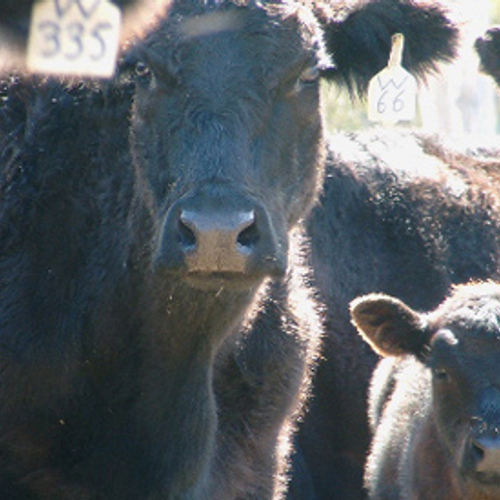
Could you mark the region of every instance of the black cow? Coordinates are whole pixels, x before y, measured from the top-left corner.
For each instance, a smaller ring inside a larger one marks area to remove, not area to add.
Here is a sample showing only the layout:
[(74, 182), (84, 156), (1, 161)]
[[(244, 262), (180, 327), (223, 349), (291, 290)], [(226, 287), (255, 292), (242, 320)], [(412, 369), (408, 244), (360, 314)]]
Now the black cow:
[(358, 298), (352, 304), (352, 317), (360, 332), (374, 350), (386, 357), (379, 365), (374, 375), (370, 398), (371, 417), (374, 428), (374, 439), (366, 471), (366, 483), (371, 498), (380, 500), (413, 498), (461, 500), (491, 500), (500, 498), (500, 336), (500, 284), (488, 282), (457, 286), (447, 300), (431, 313), (421, 315), (398, 299), (382, 294), (374, 294)]
[[(218, 3), (178, 0), (152, 30), (123, 56), (119, 74), (110, 82), (69, 83), (34, 77), (8, 77), (1, 87), (0, 268), (0, 493), (10, 499), (192, 499), (277, 498), (283, 493), (290, 434), (303, 399), (309, 390), (312, 362), (318, 354), (320, 323), (303, 264), (300, 223), (310, 212), (323, 182), (325, 151), (319, 103), (319, 76), (367, 85), (357, 68), (374, 75), (387, 61), (391, 33), (403, 30), (408, 40), (407, 64), (418, 72), (427, 69), (431, 59), (452, 57), (456, 31), (439, 9), (386, 0), (363, 6), (354, 24), (330, 21), (322, 11), (323, 32), (311, 8), (291, 3)], [(338, 54), (337, 68), (333, 68), (322, 39), (324, 32), (328, 48)]]
[(376, 129), (360, 133), (336, 135), (330, 139), (332, 150), (328, 159), (324, 191), (307, 224), (316, 286), (325, 305), (325, 338), (322, 356), (314, 382), (314, 393), (297, 438), (299, 469), (306, 463), (316, 493), (309, 498), (360, 498), (363, 466), (370, 439), (370, 435), (365, 408), (368, 385), (378, 358), (359, 337), (350, 322), (348, 305), (355, 297), (375, 291), (398, 296), (416, 310), (431, 310), (441, 302), (453, 284), (464, 283), (474, 279), (500, 279), (500, 199), (499, 182), (500, 162), (444, 147), (438, 138), (402, 131)]

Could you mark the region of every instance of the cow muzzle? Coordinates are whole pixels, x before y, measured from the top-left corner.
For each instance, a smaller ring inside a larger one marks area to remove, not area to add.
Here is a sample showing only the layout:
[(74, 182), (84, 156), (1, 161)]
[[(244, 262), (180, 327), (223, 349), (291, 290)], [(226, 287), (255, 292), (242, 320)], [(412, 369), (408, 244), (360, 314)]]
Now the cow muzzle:
[(469, 474), (476, 480), (482, 483), (500, 486), (500, 422), (492, 423), (478, 417), (473, 417), (470, 425), (471, 431), (466, 448), (465, 456), (468, 466)]
[(219, 288), (222, 284), (240, 284), (257, 280), (269, 276), (282, 276), (286, 268), (286, 249), (281, 245), (266, 210), (263, 206), (238, 192), (230, 189), (210, 189), (206, 188), (184, 197), (177, 201), (167, 213), (161, 234), (156, 263), (169, 271), (178, 272), (191, 284), (204, 288), (209, 287)]

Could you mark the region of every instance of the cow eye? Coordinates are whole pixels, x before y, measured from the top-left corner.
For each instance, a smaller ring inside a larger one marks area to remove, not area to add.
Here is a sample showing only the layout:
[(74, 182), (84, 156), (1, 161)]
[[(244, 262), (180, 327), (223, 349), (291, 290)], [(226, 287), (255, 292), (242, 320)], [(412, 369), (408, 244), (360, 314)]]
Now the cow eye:
[(295, 94), (300, 92), (300, 91), (309, 87), (315, 87), (315, 85), (319, 79), (320, 75), (320, 70), (315, 66), (310, 66), (301, 72), (298, 78), (295, 82), (293, 86), (293, 93)]
[(310, 84), (314, 83), (319, 80), (320, 73), (319, 68), (316, 66), (311, 66), (304, 70), (300, 75), (299, 79), (302, 84)]
[(135, 68), (135, 74), (142, 79), (142, 78), (146, 79), (151, 77), (151, 71), (149, 67), (145, 62), (141, 61), (140, 61), (136, 63)]

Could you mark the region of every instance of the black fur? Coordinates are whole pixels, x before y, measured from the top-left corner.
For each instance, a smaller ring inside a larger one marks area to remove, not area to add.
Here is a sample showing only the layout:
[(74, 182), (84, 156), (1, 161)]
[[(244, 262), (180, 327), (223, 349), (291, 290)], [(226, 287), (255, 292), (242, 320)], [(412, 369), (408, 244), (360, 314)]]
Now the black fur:
[(499, 277), (500, 247), (500, 200), (498, 188), (498, 160), (476, 157), (445, 147), (434, 138), (400, 131), (375, 130), (356, 134), (332, 136), (329, 142), (333, 150), (328, 160), (324, 191), (307, 224), (316, 286), (326, 307), (325, 327), (327, 335), (314, 383), (314, 394), (298, 436), (298, 445), (315, 484), (317, 499), (362, 498), (361, 483), (363, 466), (370, 439), (370, 434), (366, 417), (366, 394), (377, 357), (359, 337), (350, 323), (347, 304), (357, 296), (372, 292), (380, 292), (399, 297), (416, 310), (430, 310), (440, 303), (453, 284), (467, 282), (472, 279), (495, 279)]

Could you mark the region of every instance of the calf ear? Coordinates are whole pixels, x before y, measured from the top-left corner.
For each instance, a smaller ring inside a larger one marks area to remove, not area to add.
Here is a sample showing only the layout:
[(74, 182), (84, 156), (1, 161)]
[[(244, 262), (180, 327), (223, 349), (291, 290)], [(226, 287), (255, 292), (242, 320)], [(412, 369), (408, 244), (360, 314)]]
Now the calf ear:
[(405, 50), (403, 56), (403, 66), (409, 71), (420, 77), (424, 77), (427, 72), (437, 72), (437, 63), (441, 61), (450, 61), (456, 57), (458, 41), (458, 29), (448, 17), (446, 11), (435, 4), (417, 3), (411, 0), (373, 0), (366, 2), (360, 2), (359, 6), (349, 9), (349, 13), (342, 20), (317, 12), (324, 29), (326, 47), (334, 62), (334, 68), (325, 71), (324, 77), (335, 81), (348, 87), (352, 95), (356, 92), (360, 95), (366, 92), (370, 80), (387, 65), (391, 48), (391, 36), (396, 33), (402, 33), (405, 38)]
[(425, 350), (429, 340), (422, 317), (416, 312), (399, 300), (383, 294), (372, 294), (360, 297), (351, 302), (350, 311), (352, 320), (361, 335), (372, 347), (375, 351), (384, 356), (395, 356), (411, 354), (421, 358)]

